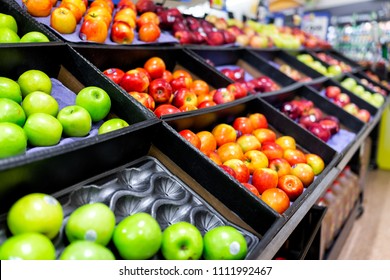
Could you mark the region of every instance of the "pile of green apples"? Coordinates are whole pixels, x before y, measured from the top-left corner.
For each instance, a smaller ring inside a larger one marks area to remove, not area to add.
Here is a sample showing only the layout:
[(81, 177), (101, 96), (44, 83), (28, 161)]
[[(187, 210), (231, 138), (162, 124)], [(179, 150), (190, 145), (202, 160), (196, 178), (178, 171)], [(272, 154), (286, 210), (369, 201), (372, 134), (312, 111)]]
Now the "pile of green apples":
[(41, 32), (37, 31), (31, 31), (24, 34), (20, 37), (18, 33), (18, 26), (17, 22), (13, 16), (8, 14), (0, 13), (0, 43), (29, 43), (48, 42), (50, 41), (46, 35)]
[[(57, 145), (60, 141), (62, 137), (85, 137), (90, 133), (93, 123), (97, 123), (103, 120), (109, 114), (111, 107), (111, 100), (106, 91), (99, 87), (91, 86), (85, 87), (79, 91), (75, 99), (75, 104), (68, 105), (61, 109), (58, 102), (52, 95), (53, 83), (51, 78), (41, 70), (31, 69), (22, 73), (16, 81), (6, 77), (0, 77), (0, 159), (6, 158), (26, 153), (28, 147), (44, 147)], [(129, 125), (128, 123), (119, 118), (112, 118), (102, 123), (98, 130), (98, 134), (106, 133)]]
[(377, 108), (381, 107), (384, 103), (386, 99), (385, 95), (381, 93), (377, 92), (373, 92), (366, 90), (364, 86), (360, 85), (356, 80), (350, 77), (346, 77), (341, 83), (342, 86), (367, 102)]
[(303, 53), (298, 55), (297, 54), (296, 58), (303, 63), (312, 68), (321, 74), (325, 76), (330, 77), (338, 76), (342, 74), (342, 68), (338, 65), (331, 65), (327, 67), (324, 65), (319, 61), (314, 59), (312, 55), (305, 53)]
[[(12, 236), (5, 240), (0, 247), (0, 260), (22, 259), (27, 260), (52, 260), (56, 259), (65, 260), (115, 260), (116, 256), (108, 245), (113, 245), (121, 258), (129, 260), (139, 260), (150, 259), (160, 252), (165, 259), (178, 260), (216, 259), (245, 259), (247, 252), (247, 244), (245, 238), (236, 228), (226, 225), (216, 227), (206, 232), (203, 236), (193, 224), (185, 221), (180, 221), (170, 225), (162, 231), (156, 219), (147, 212), (139, 212), (126, 217), (116, 224), (116, 218), (114, 213), (106, 204), (99, 202), (90, 203), (79, 206), (64, 219), (64, 209), (57, 199), (52, 196), (41, 193), (31, 193), (17, 200), (11, 207), (7, 215), (7, 224)], [(59, 235), (61, 230), (65, 233), (68, 245), (61, 252), (57, 252), (53, 242)]]

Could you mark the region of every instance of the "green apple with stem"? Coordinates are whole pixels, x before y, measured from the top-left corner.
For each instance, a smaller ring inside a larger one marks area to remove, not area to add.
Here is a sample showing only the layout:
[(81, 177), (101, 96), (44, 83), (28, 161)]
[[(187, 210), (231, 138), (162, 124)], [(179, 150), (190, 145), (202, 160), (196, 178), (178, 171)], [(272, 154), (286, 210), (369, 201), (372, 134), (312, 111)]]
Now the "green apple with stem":
[(149, 214), (144, 212), (140, 212), (124, 218), (116, 227), (112, 239), (114, 244), (122, 258), (130, 260), (142, 260), (149, 259), (155, 255), (159, 251), (162, 240), (162, 234), (161, 229), (156, 219)]
[(17, 81), (21, 89), (22, 94), (23, 98), (28, 94), (35, 91), (41, 91), (46, 93), (50, 95), (52, 90), (52, 83), (50, 77), (44, 72), (40, 70), (35, 69), (31, 69), (22, 73), (19, 77)]
[(0, 27), (0, 43), (19, 43), (20, 39), (19, 35), (14, 31), (11, 29), (7, 27)]
[(22, 107), (27, 116), (27, 117), (35, 113), (44, 113), (54, 116), (52, 117), (56, 117), (58, 113), (59, 109), (59, 105), (56, 99), (50, 95), (44, 92), (40, 91), (35, 91), (30, 93), (23, 99), (22, 103)]
[(42, 193), (30, 193), (17, 200), (11, 207), (7, 215), (7, 224), (12, 234), (16, 235), (27, 232), (35, 232), (40, 233), (46, 236), (50, 239), (53, 239), (59, 232), (62, 225), (64, 215), (62, 205), (53, 196)]
[(20, 43), (35, 43), (50, 42), (50, 41), (46, 35), (41, 32), (37, 31), (30, 31), (22, 36), (20, 39)]
[(203, 247), (203, 238), (199, 230), (195, 226), (190, 223), (183, 221), (176, 223), (169, 226), (163, 231), (161, 249), (162, 254), (165, 259), (172, 260), (195, 260), (199, 259), (202, 255)]
[(17, 22), (13, 16), (8, 14), (0, 13), (0, 28), (5, 27), (6, 27), (12, 30), (17, 33), (18, 31), (18, 27)]
[(107, 116), (110, 111), (111, 107), (111, 100), (109, 96), (105, 90), (99, 87), (93, 86), (88, 86), (79, 91), (76, 97), (75, 104), (80, 106), (86, 109), (90, 114), (93, 122), (99, 121), (103, 119)]
[(205, 233), (204, 238), (204, 246), (203, 255), (206, 260), (241, 260), (245, 258), (247, 253), (247, 244), (245, 239), (243, 235), (235, 228), (231, 226), (220, 226), (212, 229)]
[(24, 124), (26, 120), (26, 115), (22, 107), (16, 102), (11, 99), (5, 98), (0, 98), (0, 122), (9, 122), (14, 123), (22, 127)]
[(66, 136), (73, 137), (82, 137), (88, 135), (92, 127), (92, 120), (90, 115), (88, 111), (82, 107), (77, 105), (69, 105), (60, 110), (57, 117), (63, 128), (63, 132)]
[(12, 236), (6, 240), (0, 247), (0, 260), (55, 260), (56, 254), (55, 248), (53, 244), (50, 239), (46, 236), (42, 234), (34, 232), (27, 232)]
[(100, 244), (93, 242), (82, 240), (77, 240), (68, 245), (62, 252), (59, 258), (61, 260), (115, 260), (114, 254), (106, 247)]
[(25, 154), (27, 147), (27, 138), (23, 129), (19, 126), (13, 123), (2, 122), (4, 123), (0, 123), (0, 159), (18, 155)]
[(15, 81), (9, 78), (5, 77), (0, 77), (0, 98), (8, 98), (13, 100), (19, 104), (22, 100), (22, 95), (21, 90), (19, 84)]
[(67, 237), (70, 242), (74, 242), (76, 240), (82, 240), (91, 241), (106, 246), (111, 239), (115, 226), (115, 216), (112, 210), (106, 205), (97, 201), (97, 203), (85, 204), (79, 207), (73, 212), (70, 215), (65, 227), (65, 232)]
[(124, 120), (119, 118), (114, 118), (106, 121), (99, 127), (98, 132), (99, 135), (102, 134), (117, 130), (126, 127), (130, 125)]
[(58, 144), (61, 138), (62, 134), (63, 128), (59, 120), (51, 115), (44, 113), (34, 113), (28, 117), (24, 126), (24, 130), (28, 139), (29, 143), (34, 146), (52, 146)]

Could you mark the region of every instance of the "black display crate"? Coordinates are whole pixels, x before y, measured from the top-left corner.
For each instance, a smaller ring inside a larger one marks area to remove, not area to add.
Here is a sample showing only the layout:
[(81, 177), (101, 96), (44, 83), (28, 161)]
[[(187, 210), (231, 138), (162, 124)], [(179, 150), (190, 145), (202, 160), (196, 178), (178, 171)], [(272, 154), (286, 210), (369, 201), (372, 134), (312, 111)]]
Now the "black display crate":
[(271, 64), (272, 64), (279, 68), (281, 64), (286, 64), (294, 69), (309, 79), (305, 81), (296, 81), (298, 82), (308, 84), (319, 82), (325, 80), (326, 78), (312, 68), (306, 65), (301, 63), (297, 63), (297, 59), (284, 50), (260, 49), (250, 48), (249, 50), (255, 53), (260, 56)]
[[(121, 152), (117, 147), (122, 146), (123, 160), (115, 160), (115, 167), (104, 171), (71, 185), (65, 186), (59, 189), (51, 189), (51, 194), (59, 200), (63, 207), (64, 213), (64, 224), (71, 213), (79, 207), (86, 204), (99, 202), (108, 205), (114, 212), (117, 224), (126, 217), (135, 213), (144, 212), (151, 214), (158, 222), (162, 230), (171, 224), (181, 221), (185, 221), (194, 224), (203, 235), (209, 230), (218, 226), (227, 225), (233, 226), (243, 234), (247, 242), (248, 248), (246, 259), (254, 259), (258, 253), (258, 246), (260, 242), (270, 242), (266, 239), (263, 239), (238, 217), (227, 207), (210, 195), (199, 183), (206, 174), (192, 172), (195, 177), (190, 176), (186, 165), (171, 158), (172, 153), (177, 152), (184, 153), (191, 152), (190, 145), (175, 135), (174, 131), (165, 123), (159, 121), (152, 124), (135, 129), (131, 132), (111, 140), (110, 150), (104, 153), (117, 154)], [(58, 256), (69, 242), (65, 234), (64, 226), (53, 240)], [(86, 164), (93, 164), (94, 153), (100, 153), (107, 147), (93, 147), (84, 153)], [(7, 213), (3, 212), (0, 230), (0, 244), (11, 235), (5, 223)], [(215, 178), (214, 183), (223, 185), (228, 188), (235, 188), (234, 182), (227, 177)], [(108, 245), (118, 259), (121, 259), (112, 241)], [(151, 259), (163, 259), (162, 255), (159, 253)], [(199, 157), (196, 165), (203, 165), (203, 160)], [(31, 188), (29, 192), (37, 192), (37, 186)], [(7, 197), (11, 202), (15, 202), (15, 198)], [(172, 144), (176, 151), (172, 151)], [(232, 196), (230, 200), (235, 200)]]
[[(42, 33), (48, 37), (49, 41), (54, 42), (62, 42), (56, 35), (45, 28), (39, 23), (33, 19), (32, 19), (30, 15), (18, 5), (15, 1), (11, 0), (2, 0), (0, 3), (0, 13), (8, 14), (14, 17), (17, 23), (18, 27), (18, 34), (20, 38), (25, 34), (32, 31), (38, 31)], [(38, 45), (46, 44), (50, 44), (50, 42), (43, 42), (38, 43), (22, 43), (28, 45), (33, 45), (40, 44)], [(11, 47), (15, 45), (15, 43), (10, 44), (0, 44), (0, 47)]]
[(367, 126), (364, 122), (352, 115), (323, 96), (319, 94), (311, 88), (307, 86), (302, 86), (302, 87), (276, 95), (262, 98), (271, 104), (280, 111), (284, 103), (294, 100), (308, 100), (313, 102), (314, 106), (322, 111), (324, 116), (335, 116), (340, 122), (340, 128), (339, 132), (331, 136), (331, 138), (325, 143), (328, 145), (338, 153), (344, 155), (355, 142), (356, 138), (360, 137), (367, 127)]
[[(227, 205), (260, 234), (265, 234), (271, 226), (279, 223), (283, 223), (290, 218), (315, 188), (327, 174), (337, 163), (340, 157), (338, 153), (316, 137), (279, 112), (271, 105), (260, 99), (254, 96), (248, 100), (244, 100), (239, 104), (221, 106), (217, 109), (207, 111), (207, 113), (194, 113), (190, 116), (174, 117), (165, 117), (164, 120), (177, 131), (184, 129), (190, 129), (195, 132), (206, 130), (210, 131), (217, 123), (231, 123), (234, 118), (257, 112), (264, 114), (268, 121), (269, 127), (279, 135), (289, 135), (295, 138), (299, 148), (303, 151), (315, 153), (322, 157), (326, 165), (325, 169), (303, 193), (300, 197), (291, 204), (289, 208), (281, 215), (272, 209), (233, 178), (231, 179), (237, 183), (236, 188), (227, 188), (223, 185), (214, 183), (218, 176), (227, 176), (226, 173), (210, 160), (206, 161), (203, 165), (196, 164), (197, 158), (192, 159), (188, 153), (176, 153), (172, 155), (176, 160), (181, 162), (190, 168), (192, 172), (207, 172), (207, 176), (201, 178), (205, 180), (200, 182), (207, 190), (225, 204)], [(232, 196), (236, 199), (233, 205), (229, 205), (229, 200)], [(261, 216), (261, 219), (252, 219)], [(194, 148), (197, 153), (201, 152)], [(184, 161), (189, 158), (192, 160)]]
[(280, 88), (279, 90), (261, 93), (261, 95), (267, 95), (277, 93), (285, 87), (292, 86), (297, 83), (285, 74), (278, 70), (278, 68), (270, 64), (264, 59), (245, 48), (238, 47), (226, 48), (222, 48), (195, 46), (188, 46), (187, 49), (188, 49), (197, 56), (200, 57), (206, 61), (216, 69), (220, 70), (227, 67), (232, 67), (234, 68), (238, 66), (244, 69), (246, 73), (246, 77), (245, 80), (247, 81), (253, 78), (257, 78), (261, 76), (266, 76), (272, 79)]
[[(129, 123), (129, 127), (104, 135), (97, 135), (97, 130), (95, 126), (95, 134), (91, 133), (87, 136), (73, 139), (69, 142), (62, 139), (57, 146), (28, 148), (25, 154), (0, 160), (0, 193), (1, 201), (0, 206), (3, 211), (13, 198), (17, 197), (34, 189), (38, 191), (54, 191), (113, 167), (124, 161), (130, 151), (126, 145), (126, 135), (136, 127), (146, 125), (157, 121), (153, 113), (147, 110), (137, 102), (133, 101), (128, 95), (118, 90), (116, 86), (95, 67), (81, 56), (73, 49), (63, 43), (55, 45), (44, 45), (37, 47), (18, 45), (11, 48), (0, 48), (0, 75), (16, 80), (24, 72), (31, 69), (40, 70), (44, 72), (63, 89), (75, 95), (83, 88), (87, 86), (96, 86), (105, 90), (111, 98), (111, 110), (110, 115), (120, 117)], [(65, 106), (74, 104), (61, 104)]]

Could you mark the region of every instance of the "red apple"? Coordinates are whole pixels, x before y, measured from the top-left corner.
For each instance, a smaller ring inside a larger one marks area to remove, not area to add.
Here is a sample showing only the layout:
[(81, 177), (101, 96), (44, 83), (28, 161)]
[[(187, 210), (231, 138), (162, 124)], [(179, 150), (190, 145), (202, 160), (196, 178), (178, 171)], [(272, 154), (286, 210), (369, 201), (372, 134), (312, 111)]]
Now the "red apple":
[(297, 149), (285, 149), (282, 157), (288, 161), (291, 166), (294, 166), (295, 164), (302, 163), (306, 163), (306, 159), (305, 154), (301, 151)]
[(230, 84), (227, 86), (227, 90), (231, 91), (234, 95), (235, 99), (239, 99), (244, 97), (247, 96), (248, 93), (246, 87), (243, 86), (242, 83), (237, 82), (235, 83)]
[(192, 104), (185, 104), (180, 107), (179, 108), (180, 111), (183, 112), (193, 111), (198, 109), (198, 107)]
[(257, 128), (259, 129), (255, 129), (252, 133), (260, 142), (260, 143), (269, 142), (273, 142), (276, 140), (276, 136), (275, 132), (270, 129), (266, 128)]
[(290, 118), (294, 120), (300, 117), (302, 113), (297, 104), (298, 103), (292, 102), (284, 102), (282, 106), (280, 110), (281, 110), (281, 112), (288, 116)]
[(121, 21), (115, 21), (111, 26), (111, 28), (110, 37), (113, 42), (120, 44), (130, 44), (133, 42), (134, 38), (134, 28), (131, 27), (128, 23)]
[(242, 185), (255, 195), (255, 196), (260, 197), (260, 195), (257, 189), (256, 188), (256, 187), (249, 183), (242, 183)]
[(311, 167), (314, 173), (314, 175), (318, 175), (324, 170), (325, 166), (325, 164), (323, 160), (319, 155), (311, 153), (309, 153), (305, 155), (307, 164)]
[(333, 99), (334, 99), (341, 93), (341, 89), (339, 87), (335, 86), (327, 86), (325, 90), (325, 94), (328, 98)]
[(153, 111), (155, 108), (155, 102), (153, 98), (148, 94), (143, 92), (129, 92), (129, 96), (130, 95), (147, 108)]
[(237, 143), (233, 142), (229, 142), (222, 145), (217, 149), (217, 152), (223, 164), (228, 160), (232, 159), (236, 159), (243, 160), (244, 158), (244, 154), (241, 148)]
[(216, 164), (218, 165), (222, 165), (222, 162), (217, 152), (216, 151), (212, 151), (208, 153), (207, 156), (208, 158)]
[(170, 104), (162, 104), (158, 106), (157, 107), (154, 111), (154, 113), (157, 117), (161, 117), (161, 116), (169, 114), (180, 113), (181, 111), (176, 107)]
[(339, 132), (340, 127), (340, 123), (339, 122), (335, 120), (330, 118), (325, 118), (327, 119), (323, 119), (318, 122), (322, 127), (328, 130), (329, 130), (330, 134), (333, 135)]
[(251, 150), (260, 150), (261, 148), (261, 144), (257, 138), (254, 135), (250, 134), (242, 134), (236, 141), (236, 143), (238, 143), (242, 149), (244, 153)]
[(215, 138), (216, 142), (217, 142), (217, 146), (220, 146), (226, 143), (233, 142), (235, 142), (237, 138), (237, 134), (236, 131), (233, 126), (230, 125), (225, 123), (220, 123), (213, 128), (211, 132)]
[(173, 92), (175, 92), (180, 89), (183, 88), (189, 89), (191, 85), (192, 81), (192, 78), (183, 76), (178, 76), (180, 77), (173, 77), (173, 78), (170, 83), (170, 84), (172, 88)]
[(237, 179), (236, 177), (236, 173), (234, 169), (232, 167), (222, 164), (220, 164), (219, 167), (234, 178)]
[(341, 93), (335, 97), (334, 100), (335, 104), (336, 104), (341, 107), (343, 107), (345, 105), (350, 103), (350, 99), (349, 95), (348, 95), (345, 93)]
[(193, 44), (195, 40), (195, 38), (192, 31), (188, 30), (179, 30), (174, 32), (174, 37), (179, 40), (179, 43), (184, 45), (185, 44)]
[(289, 149), (296, 149), (296, 142), (294, 138), (292, 136), (284, 135), (285, 136), (281, 136), (276, 139), (275, 142), (276, 143), (284, 150)]
[(289, 197), (290, 201), (295, 201), (303, 192), (304, 188), (303, 184), (299, 178), (297, 176), (293, 175), (284, 175), (279, 178), (278, 183), (278, 188), (282, 189), (287, 195)]
[(343, 106), (342, 106), (344, 110), (351, 114), (351, 115), (356, 116), (357, 116), (357, 115), (359, 111), (359, 107), (354, 103), (349, 103), (347, 104)]
[(331, 132), (326, 128), (324, 128), (321, 124), (317, 123), (312, 123), (307, 129), (313, 134), (325, 142), (326, 142), (330, 139), (331, 135)]
[(174, 98), (173, 96), (172, 104), (177, 107), (180, 107), (184, 105), (188, 105), (190, 104), (196, 106), (198, 105), (197, 97), (195, 93), (191, 90), (187, 88), (181, 88), (174, 93)]
[(238, 117), (236, 118), (235, 118), (232, 125), (237, 131), (241, 132), (241, 134), (248, 134), (252, 133), (253, 130), (253, 126), (251, 121), (250, 118), (246, 117)]
[(217, 142), (213, 134), (209, 131), (204, 130), (197, 133), (196, 134), (199, 138), (201, 142), (200, 151), (207, 155), (212, 152), (215, 151), (216, 151), (217, 146)]
[(251, 150), (244, 153), (244, 162), (248, 168), (250, 172), (250, 174), (253, 174), (256, 169), (268, 167), (268, 163), (269, 163), (268, 159), (264, 153), (258, 150)]
[(361, 120), (366, 123), (370, 121), (371, 115), (369, 111), (365, 109), (359, 109), (358, 114), (357, 112), (356, 117), (360, 119)]
[(200, 103), (199, 102), (198, 109), (211, 107), (217, 105), (214, 101), (210, 100), (210, 101), (205, 100), (207, 101), (204, 101)]
[(195, 147), (200, 150), (201, 142), (199, 138), (194, 132), (189, 129), (186, 129), (179, 131), (179, 134), (190, 143)]
[(207, 32), (206, 33), (206, 42), (208, 45), (215, 46), (223, 45), (225, 42), (224, 37), (222, 32), (218, 30)]
[(278, 177), (282, 177), (280, 176), (291, 174), (291, 166), (287, 160), (283, 158), (278, 158), (271, 160), (269, 163), (269, 168), (273, 169), (274, 170), (278, 173)]
[(315, 175), (313, 170), (311, 166), (306, 163), (300, 163), (293, 165), (291, 170), (291, 174), (296, 176), (300, 179), (304, 186), (304, 187), (308, 187), (314, 180)]
[(236, 175), (235, 177), (238, 181), (242, 183), (246, 183), (248, 182), (250, 177), (250, 173), (248, 168), (242, 160), (238, 159), (230, 159), (224, 162), (222, 164), (230, 167), (234, 170)]
[(277, 143), (273, 142), (263, 142), (262, 145), (261, 150), (267, 157), (270, 161), (277, 158), (282, 158), (283, 156), (283, 150)]
[(122, 78), (119, 84), (122, 88), (123, 88), (128, 92), (136, 91), (139, 92), (145, 92), (147, 89), (149, 85), (149, 80), (147, 76), (142, 72), (138, 70), (134, 69), (127, 71)]
[(266, 190), (272, 188), (276, 188), (278, 183), (278, 175), (276, 171), (269, 168), (259, 168), (254, 171), (252, 175), (252, 184), (256, 187), (260, 194), (261, 194)]
[(268, 128), (268, 122), (266, 118), (263, 114), (259, 113), (252, 113), (248, 115), (248, 117), (251, 121), (252, 123), (253, 129)]
[(235, 98), (234, 93), (233, 93), (226, 88), (218, 88), (215, 92), (213, 96), (213, 101), (217, 104), (222, 104), (230, 102), (235, 100)]
[[(156, 103), (166, 103), (170, 101), (172, 96), (172, 88), (170, 84), (165, 79), (161, 78), (158, 78), (151, 81), (149, 86), (148, 89), (148, 93), (152, 96)], [(173, 103), (174, 106), (179, 107), (181, 107), (174, 104)]]
[(125, 73), (124, 71), (118, 68), (109, 68), (103, 71), (104, 76), (105, 75), (114, 82), (114, 83), (119, 84), (120, 80), (121, 80)]

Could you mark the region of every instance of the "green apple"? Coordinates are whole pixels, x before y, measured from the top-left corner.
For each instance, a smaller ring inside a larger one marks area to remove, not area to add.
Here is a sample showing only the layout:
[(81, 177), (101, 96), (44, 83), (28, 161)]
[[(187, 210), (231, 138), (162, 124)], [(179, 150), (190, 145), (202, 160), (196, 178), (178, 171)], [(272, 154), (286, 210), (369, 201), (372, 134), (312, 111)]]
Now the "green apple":
[(79, 91), (76, 97), (75, 104), (85, 108), (90, 114), (93, 122), (99, 121), (105, 118), (108, 114), (111, 108), (111, 100), (109, 96), (106, 91), (99, 87), (93, 86), (88, 86)]
[(19, 126), (13, 123), (3, 122), (5, 123), (0, 123), (0, 159), (9, 157), (26, 153), (27, 145), (27, 138), (23, 129)]
[(82, 107), (77, 105), (71, 105), (63, 108), (58, 114), (57, 118), (60, 122), (63, 128), (63, 132), (66, 136), (73, 137), (82, 137), (88, 135), (90, 131), (92, 126), (92, 122), (91, 117), (88, 111)]
[(161, 229), (157, 221), (149, 213), (139, 212), (123, 219), (116, 227), (112, 238), (115, 246), (122, 258), (130, 260), (141, 260), (148, 259), (155, 255), (159, 251), (162, 240), (162, 236)]
[(50, 41), (46, 35), (41, 32), (37, 31), (32, 31), (23, 35), (20, 39), (20, 43), (37, 43), (46, 42), (50, 42)]
[(17, 200), (11, 207), (7, 215), (7, 223), (11, 233), (15, 235), (27, 232), (37, 232), (46, 235), (49, 239), (53, 239), (58, 233), (62, 225), (63, 219), (63, 212), (62, 205), (53, 196), (42, 193), (32, 193), (24, 196)]
[(240, 260), (245, 258), (247, 253), (247, 245), (246, 241), (244, 237), (238, 230), (231, 226), (220, 226), (212, 229), (207, 232), (204, 236), (204, 244), (203, 257), (207, 260)]
[(370, 101), (372, 98), (372, 93), (368, 91), (364, 91), (360, 96), (362, 99), (370, 103)]
[(58, 144), (61, 138), (63, 128), (60, 122), (56, 118), (51, 115), (44, 113), (34, 113), (28, 117), (24, 126), (24, 130), (28, 139), (29, 143), (34, 146), (52, 146)]
[(342, 68), (338, 65), (330, 65), (327, 70), (328, 74), (331, 76), (337, 76), (342, 74)]
[(125, 120), (118, 118), (114, 118), (104, 122), (99, 128), (98, 130), (98, 134), (102, 134), (106, 133), (123, 128), (129, 126), (129, 125)]
[(297, 57), (298, 60), (306, 64), (314, 61), (314, 59), (311, 55), (307, 54), (299, 54)]
[(0, 14), (0, 28), (5, 27), (6, 27), (12, 30), (16, 33), (18, 32), (18, 27), (17, 23), (15, 19), (12, 15), (1, 13)]
[(344, 79), (341, 83), (342, 86), (347, 89), (351, 91), (353, 90), (353, 89), (357, 84), (356, 80), (352, 78), (348, 77), (349, 78)]
[(115, 227), (115, 216), (112, 210), (105, 204), (96, 202), (98, 203), (86, 204), (79, 207), (70, 215), (65, 227), (65, 232), (67, 237), (70, 242), (77, 240), (83, 240), (95, 242), (104, 246), (110, 241)]
[(78, 240), (73, 242), (66, 247), (61, 254), (59, 258), (61, 260), (115, 260), (114, 254), (106, 247), (100, 244), (93, 242), (82, 240)]
[(362, 96), (364, 94), (365, 90), (365, 88), (361, 85), (357, 85), (353, 88), (352, 92), (357, 95), (360, 96)]
[(383, 105), (385, 101), (385, 97), (382, 94), (378, 93), (373, 93), (372, 96), (372, 102), (371, 104), (376, 107), (378, 108), (382, 106)]
[(25, 112), (27, 116), (27, 117), (35, 113), (45, 113), (53, 116), (56, 117), (58, 113), (59, 109), (59, 105), (56, 99), (50, 95), (44, 92), (40, 91), (35, 91), (30, 93), (24, 98), (22, 103), (22, 107)]
[(8, 98), (13, 100), (19, 104), (22, 100), (22, 95), (21, 90), (19, 84), (15, 81), (6, 77), (0, 77), (0, 97), (3, 98)]
[(166, 228), (163, 233), (162, 237), (161, 252), (165, 259), (172, 260), (195, 260), (199, 259), (202, 255), (203, 247), (203, 238), (199, 230), (195, 226), (187, 222), (183, 221), (171, 225)]
[(22, 94), (23, 98), (28, 94), (35, 91), (41, 91), (46, 93), (50, 95), (51, 93), (52, 87), (52, 83), (49, 76), (41, 70), (32, 69), (24, 72), (20, 75), (17, 81), (21, 89)]
[(20, 40), (20, 38), (16, 32), (11, 29), (7, 27), (0, 27), (0, 43), (18, 43)]
[(11, 99), (5, 98), (0, 98), (0, 123), (3, 122), (9, 122), (14, 123), (22, 127), (24, 124), (26, 120), (26, 115), (22, 107), (16, 102)]
[(12, 236), (3, 243), (0, 248), (0, 260), (55, 260), (56, 254), (55, 248), (53, 244), (49, 238), (42, 234), (34, 232), (29, 232)]

